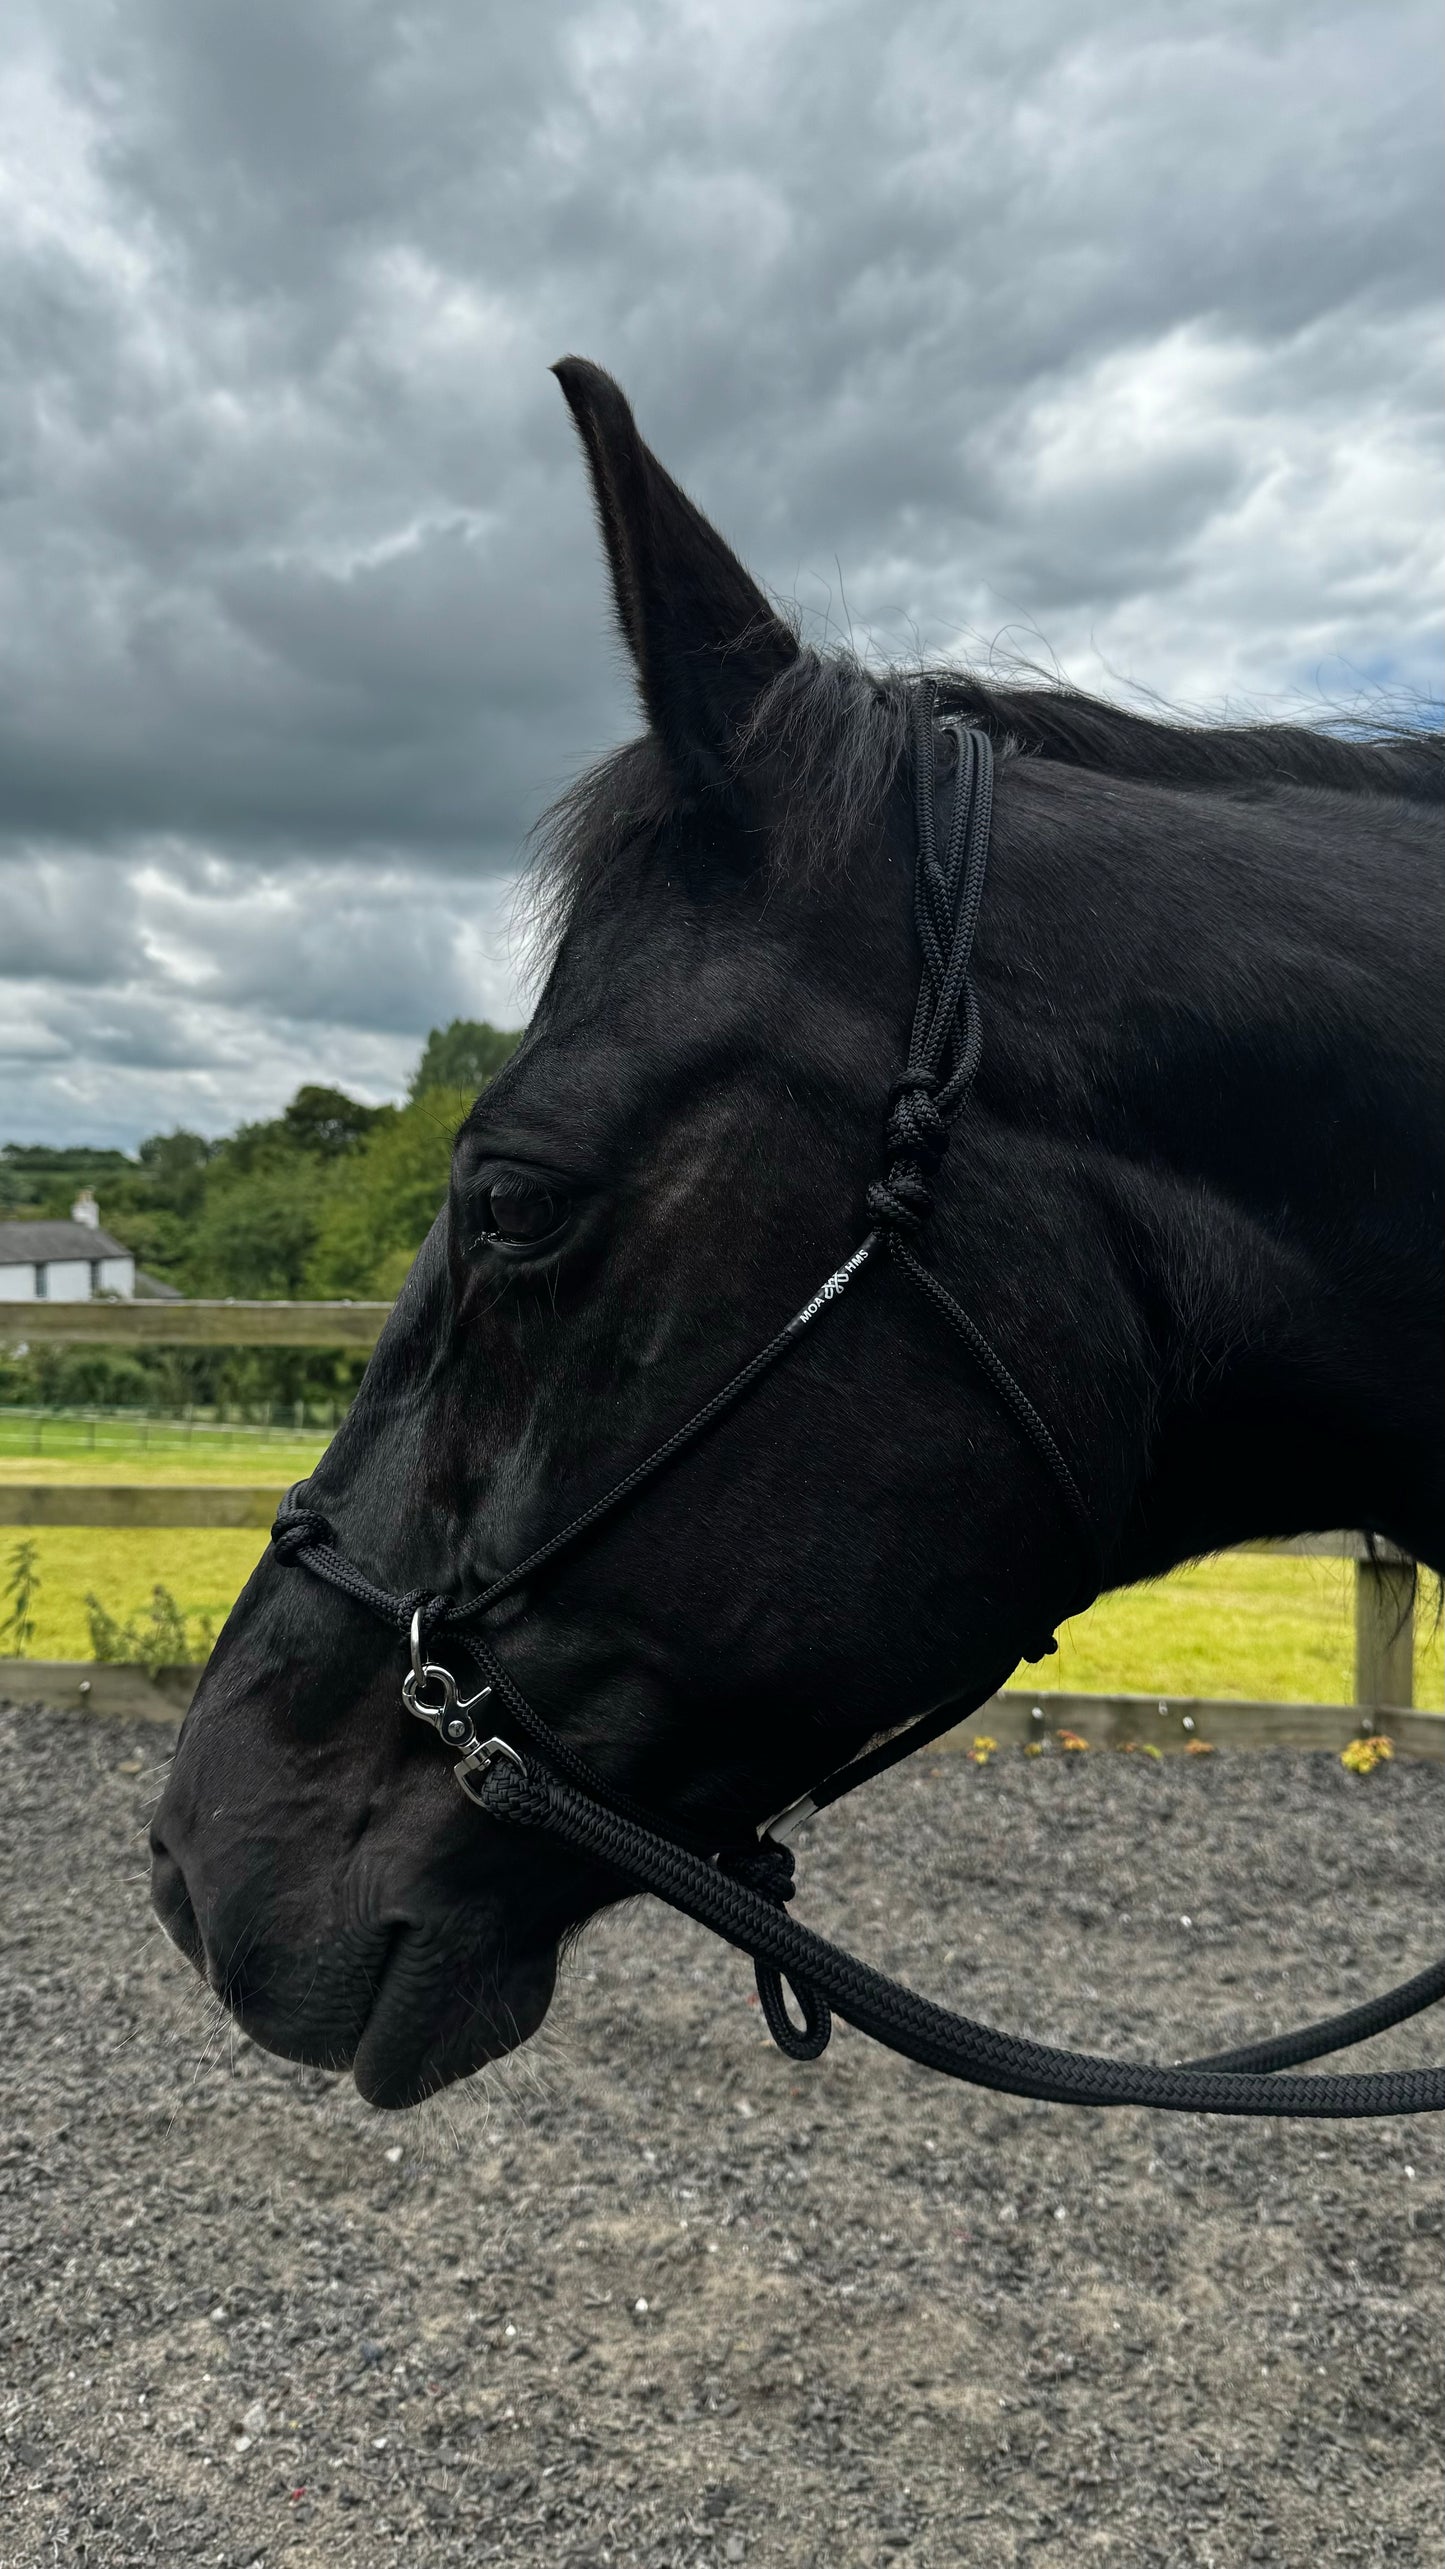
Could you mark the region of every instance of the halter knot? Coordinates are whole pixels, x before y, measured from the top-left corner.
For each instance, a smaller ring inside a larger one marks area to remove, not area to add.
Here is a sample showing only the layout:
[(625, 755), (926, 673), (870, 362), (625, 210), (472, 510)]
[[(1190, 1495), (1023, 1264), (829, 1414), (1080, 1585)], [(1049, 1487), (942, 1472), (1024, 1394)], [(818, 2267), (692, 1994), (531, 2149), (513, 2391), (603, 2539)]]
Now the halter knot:
[(270, 1538), (274, 1556), (282, 1564), (292, 1563), (306, 1550), (314, 1546), (335, 1547), (334, 1531), (328, 1519), (318, 1511), (304, 1507), (293, 1509), (283, 1506), (273, 1522)]
[(936, 1169), (948, 1148), (948, 1127), (934, 1100), (939, 1083), (936, 1073), (925, 1070), (906, 1072), (892, 1083), (889, 1092), (889, 1111), (885, 1130), (888, 1147), (895, 1158), (913, 1159), (930, 1169)]
[(933, 1210), (933, 1178), (948, 1147), (948, 1126), (936, 1103), (937, 1075), (925, 1069), (914, 1069), (894, 1081), (889, 1092), (889, 1110), (885, 1131), (890, 1158), (886, 1175), (871, 1184), (866, 1199), (869, 1216), (877, 1228), (916, 1234), (927, 1222)]
[(418, 1639), (423, 1648), (442, 1626), (451, 1621), (453, 1612), (452, 1602), (445, 1594), (417, 1591), (401, 1601), (408, 1625), (414, 1612), (418, 1617)]

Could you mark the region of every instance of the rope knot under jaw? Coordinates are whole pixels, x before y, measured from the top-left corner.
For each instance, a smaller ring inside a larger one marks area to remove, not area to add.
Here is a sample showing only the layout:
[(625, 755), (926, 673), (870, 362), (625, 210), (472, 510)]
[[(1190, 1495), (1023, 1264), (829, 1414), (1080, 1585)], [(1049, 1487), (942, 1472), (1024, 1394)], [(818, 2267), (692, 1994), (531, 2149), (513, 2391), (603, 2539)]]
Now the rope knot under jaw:
[(295, 1561), (302, 1552), (314, 1546), (335, 1546), (335, 1534), (330, 1522), (318, 1511), (306, 1508), (282, 1509), (272, 1524), (270, 1539), (274, 1557), (284, 1565)]
[(795, 1889), (795, 1856), (791, 1848), (772, 1838), (765, 1837), (745, 1843), (740, 1849), (728, 1849), (719, 1853), (718, 1864), (729, 1877), (781, 1906), (792, 1899)]

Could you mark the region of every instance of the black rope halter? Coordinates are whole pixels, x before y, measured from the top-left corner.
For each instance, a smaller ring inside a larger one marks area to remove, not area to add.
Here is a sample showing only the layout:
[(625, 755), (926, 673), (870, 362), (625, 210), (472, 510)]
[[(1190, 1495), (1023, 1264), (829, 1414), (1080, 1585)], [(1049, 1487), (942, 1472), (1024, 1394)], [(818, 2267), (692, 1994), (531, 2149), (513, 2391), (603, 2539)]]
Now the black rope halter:
[[(1141, 2105), (1197, 2112), (1339, 2118), (1445, 2109), (1445, 2069), (1288, 2079), (1276, 2073), (1363, 2040), (1445, 1998), (1445, 1961), (1379, 1998), (1295, 2033), (1181, 2065), (1131, 2064), (1057, 2050), (998, 2032), (934, 2006), (786, 1916), (794, 1885), (794, 1856), (777, 1832), (820, 1810), (963, 1719), (958, 1702), (941, 1706), (828, 1775), (756, 1839), (724, 1849), (689, 1840), (604, 1781), (528, 1701), (481, 1631), (491, 1608), (610, 1516), (736, 1405), (842, 1296), (857, 1273), (883, 1249), (964, 1346), (1048, 1474), (1076, 1538), (1086, 1603), (1101, 1585), (1095, 1529), (1073, 1471), (1042, 1416), (978, 1325), (918, 1253), (952, 1126), (972, 1090), (982, 1049), (981, 1017), (969, 969), (984, 883), (992, 806), (992, 751), (986, 736), (936, 712), (933, 686), (914, 691), (916, 854), (914, 917), (922, 968), (906, 1067), (889, 1092), (886, 1171), (867, 1191), (871, 1227), (858, 1247), (784, 1326), (695, 1412), (595, 1502), (470, 1601), (382, 1589), (342, 1555), (327, 1519), (291, 1490), (272, 1529), (273, 1558), (300, 1565), (411, 1639), (402, 1702), (458, 1753), (454, 1773), (467, 1796), (498, 1823), (543, 1831), (698, 1920), (753, 1957), (761, 2006), (773, 2040), (793, 2059), (817, 2058), (830, 2038), (832, 2010), (893, 2049), (947, 2074), (1005, 2092), (1085, 2105)], [(426, 1654), (443, 1633), (455, 1634), (485, 1682), (464, 1700), (452, 1671)], [(954, 741), (954, 781), (946, 845), (938, 852), (936, 747), (941, 733)], [(517, 1737), (483, 1736), (472, 1716), (485, 1704)], [(1012, 1673), (1009, 1663), (978, 1694), (974, 1710)], [(784, 2000), (785, 1979), (803, 2018), (797, 2025)]]

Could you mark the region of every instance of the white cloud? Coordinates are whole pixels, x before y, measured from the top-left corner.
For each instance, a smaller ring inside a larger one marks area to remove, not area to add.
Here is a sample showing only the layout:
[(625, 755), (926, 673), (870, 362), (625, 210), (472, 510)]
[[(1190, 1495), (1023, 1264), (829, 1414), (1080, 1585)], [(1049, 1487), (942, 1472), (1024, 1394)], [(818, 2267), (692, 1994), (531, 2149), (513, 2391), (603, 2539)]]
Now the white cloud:
[(505, 875), (477, 884), (415, 877), (400, 863), (368, 870), (299, 860), (271, 868), (155, 845), (130, 864), (78, 855), (0, 869), (5, 908), (28, 932), (6, 943), (0, 978), (0, 1080), (8, 1132), (17, 1139), (47, 1139), (57, 1124), (110, 1142), (182, 1122), (212, 1133), (280, 1107), (304, 1078), (340, 1082), (372, 1101), (399, 1094), (417, 1055), (418, 1029), (462, 1015), (514, 1021), (517, 986), (510, 885)]

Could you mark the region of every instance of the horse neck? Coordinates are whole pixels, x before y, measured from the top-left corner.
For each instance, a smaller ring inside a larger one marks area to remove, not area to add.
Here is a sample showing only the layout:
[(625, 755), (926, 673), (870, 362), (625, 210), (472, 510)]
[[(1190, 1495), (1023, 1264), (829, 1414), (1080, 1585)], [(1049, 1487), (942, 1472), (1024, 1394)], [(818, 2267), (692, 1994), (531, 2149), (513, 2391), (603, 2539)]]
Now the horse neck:
[(1058, 1014), (1042, 1060), (1085, 1154), (1086, 1191), (1124, 1269), (1132, 1273), (1157, 1377), (1147, 1465), (1130, 1514), (1124, 1577), (1243, 1536), (1338, 1522), (1376, 1526), (1433, 1561), (1442, 1548), (1439, 1286), (1442, 1066), (1424, 923), (1434, 903), (1434, 812), (1389, 801), (1288, 789), (1263, 797), (1179, 792), (1037, 767), (1001, 799), (1004, 900), (993, 914), (995, 934), (1020, 936)]

